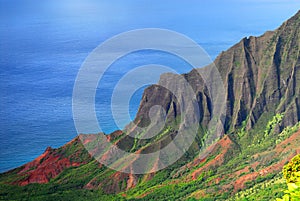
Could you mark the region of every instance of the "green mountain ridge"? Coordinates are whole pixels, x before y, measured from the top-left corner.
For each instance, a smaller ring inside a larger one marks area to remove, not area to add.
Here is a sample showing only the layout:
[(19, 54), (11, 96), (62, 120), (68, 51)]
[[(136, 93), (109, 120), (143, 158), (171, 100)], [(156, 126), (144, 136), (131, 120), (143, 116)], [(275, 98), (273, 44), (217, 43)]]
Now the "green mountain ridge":
[[(93, 158), (89, 154), (85, 148), (90, 146), (92, 151), (104, 153), (102, 157), (109, 158), (113, 152), (99, 150), (95, 143), (102, 134), (88, 135), (81, 135), (62, 147), (57, 149), (47, 148), (44, 154), (33, 161), (20, 167), (0, 175), (0, 200), (7, 200), (227, 200), (254, 200), (272, 200), (283, 195), (285, 184), (281, 177), (281, 171), (283, 167), (291, 158), (300, 153), (300, 105), (299, 101), (300, 91), (300, 11), (284, 23), (276, 31), (267, 32), (261, 36), (245, 38), (229, 49), (221, 53), (214, 62), (221, 75), (225, 89), (226, 101), (226, 114), (224, 118), (224, 132), (216, 142), (208, 147), (209, 153), (202, 158), (198, 158), (203, 144), (203, 139), (208, 135), (207, 130), (208, 123), (212, 118), (214, 108), (206, 86), (203, 80), (198, 79), (195, 70), (183, 75), (197, 94), (197, 103), (201, 111), (200, 116), (200, 128), (197, 133), (195, 140), (185, 154), (174, 164), (157, 172), (146, 174), (123, 173), (112, 170), (100, 164)], [(106, 140), (126, 151), (134, 153), (150, 153), (160, 149), (171, 143), (178, 132), (178, 122), (181, 116), (178, 101), (170, 92), (159, 85), (153, 85), (145, 89), (136, 118), (134, 122), (142, 127), (149, 124), (149, 109), (155, 105), (161, 105), (166, 112), (168, 123), (160, 133), (152, 139), (145, 139), (137, 140), (126, 134), (130, 129), (130, 125), (123, 131), (118, 131), (106, 136)], [(172, 83), (175, 75), (167, 74), (161, 76), (159, 83)], [(125, 169), (138, 162), (139, 157), (126, 163), (122, 164)], [(155, 168), (159, 161), (149, 161), (149, 169)], [(257, 189), (251, 193), (249, 189)]]

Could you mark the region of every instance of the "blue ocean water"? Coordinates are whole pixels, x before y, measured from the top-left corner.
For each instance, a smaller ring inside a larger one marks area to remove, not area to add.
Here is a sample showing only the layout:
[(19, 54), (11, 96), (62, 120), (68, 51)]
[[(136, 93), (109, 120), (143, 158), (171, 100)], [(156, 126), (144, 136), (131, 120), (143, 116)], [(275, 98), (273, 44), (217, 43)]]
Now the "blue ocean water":
[[(225, 50), (245, 36), (262, 34), (265, 30), (271, 30), (277, 27), (296, 12), (300, 5), (298, 1), (294, 0), (287, 2), (283, 0), (271, 1), (266, 0), (241, 2), (233, 0), (222, 2), (216, 0), (208, 1), (191, 1), (187, 3), (176, 1), (132, 1), (60, 0), (46, 0), (42, 1), (32, 0), (0, 0), (0, 135), (0, 172), (19, 166), (33, 159), (42, 153), (47, 146), (58, 147), (69, 141), (77, 135), (72, 118), (72, 92), (77, 73), (88, 54), (102, 42), (116, 34), (134, 29), (152, 27), (170, 29), (184, 34), (196, 41), (214, 58), (223, 50)], [(100, 83), (96, 97), (97, 116), (105, 132), (109, 133), (117, 128), (113, 121), (110, 111), (110, 95), (114, 85), (124, 73), (137, 66), (152, 63), (167, 65), (177, 69), (182, 72), (189, 68), (186, 63), (162, 52), (152, 52), (142, 51), (124, 57), (121, 61), (114, 64)], [(139, 104), (143, 88), (136, 92), (131, 101), (129, 111), (133, 119)], [(124, 121), (124, 125), (129, 122)]]

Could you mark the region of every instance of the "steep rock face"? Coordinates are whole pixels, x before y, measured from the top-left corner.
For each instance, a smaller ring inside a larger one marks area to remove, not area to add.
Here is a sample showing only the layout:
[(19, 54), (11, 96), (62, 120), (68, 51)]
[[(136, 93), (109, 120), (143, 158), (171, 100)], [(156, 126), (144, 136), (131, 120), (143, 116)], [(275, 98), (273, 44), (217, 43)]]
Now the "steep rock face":
[[(259, 37), (253, 37), (245, 38), (228, 50), (220, 54), (214, 62), (219, 71), (222, 78), (226, 92), (226, 116), (224, 124), (225, 132), (229, 132), (242, 124), (243, 121), (246, 121), (248, 129), (252, 128), (264, 112), (275, 112), (280, 113), (287, 112), (281, 126), (282, 128), (289, 125), (293, 125), (300, 120), (299, 100), (300, 88), (300, 60), (299, 56), (300, 38), (300, 11), (296, 15), (287, 21), (279, 28), (272, 32), (270, 31)], [(147, 114), (151, 106), (159, 104), (164, 108), (167, 113), (169, 118), (174, 118), (181, 114), (176, 100), (170, 91), (164, 89), (158, 85), (154, 85), (147, 88), (144, 93), (137, 116), (136, 122), (141, 122), (142, 125), (149, 120)], [(206, 87), (201, 79), (194, 80), (195, 69), (184, 76), (191, 85), (197, 94), (199, 107), (201, 114), (200, 121), (203, 126), (207, 125), (212, 113), (211, 101)], [(170, 82), (173, 76), (161, 76), (160, 83)]]

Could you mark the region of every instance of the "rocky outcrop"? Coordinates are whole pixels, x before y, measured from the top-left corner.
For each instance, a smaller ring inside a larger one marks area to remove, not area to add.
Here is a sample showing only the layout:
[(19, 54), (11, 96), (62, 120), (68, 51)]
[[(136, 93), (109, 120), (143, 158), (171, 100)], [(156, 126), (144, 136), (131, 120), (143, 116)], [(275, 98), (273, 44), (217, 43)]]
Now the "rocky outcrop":
[[(300, 12), (284, 23), (281, 27), (274, 31), (270, 31), (259, 37), (251, 37), (245, 38), (228, 50), (221, 53), (214, 62), (219, 71), (222, 78), (226, 92), (226, 115), (224, 124), (225, 134), (242, 125), (243, 120), (247, 122), (247, 129), (251, 129), (264, 112), (282, 113), (287, 112), (281, 126), (283, 128), (289, 125), (293, 125), (300, 120), (299, 100), (300, 80), (300, 59), (299, 55), (300, 41)], [(136, 120), (142, 125), (147, 125), (149, 120), (148, 115), (149, 109), (154, 105), (161, 105), (166, 112), (169, 118), (175, 119), (181, 113), (176, 99), (172, 93), (159, 85), (154, 85), (147, 88), (144, 92)], [(191, 85), (197, 94), (201, 117), (200, 121), (203, 126), (206, 126), (211, 117), (212, 111), (211, 100), (203, 80), (199, 79), (193, 79), (196, 70), (194, 70), (184, 76)], [(172, 76), (169, 75), (161, 77), (160, 83), (172, 82)]]
[(49, 183), (50, 179), (54, 178), (67, 168), (72, 167), (77, 167), (84, 164), (88, 163), (91, 159), (91, 158), (80, 142), (79, 136), (62, 147), (58, 149), (53, 149), (50, 147), (47, 148), (44, 153), (34, 160), (26, 164), (19, 168), (17, 172), (18, 176), (13, 183), (23, 186), (32, 183)]

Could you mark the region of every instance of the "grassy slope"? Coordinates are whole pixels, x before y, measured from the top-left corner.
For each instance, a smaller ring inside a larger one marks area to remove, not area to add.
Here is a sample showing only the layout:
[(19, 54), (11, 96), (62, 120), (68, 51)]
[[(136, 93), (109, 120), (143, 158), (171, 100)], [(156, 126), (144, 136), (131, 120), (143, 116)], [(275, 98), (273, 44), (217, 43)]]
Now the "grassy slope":
[[(202, 171), (200, 175), (195, 179), (190, 179), (191, 174), (196, 170), (207, 165), (215, 159), (223, 150), (218, 150), (214, 152), (203, 162), (193, 167), (184, 169), (180, 174), (175, 176), (182, 164), (175, 164), (155, 174), (153, 178), (149, 180), (143, 180), (142, 176), (136, 187), (120, 193), (116, 195), (108, 195), (99, 190), (90, 190), (83, 188), (86, 184), (94, 178), (101, 180), (108, 177), (115, 172), (103, 167), (99, 168), (99, 164), (94, 160), (78, 167), (71, 167), (62, 172), (59, 176), (53, 179), (47, 184), (31, 184), (23, 187), (7, 184), (7, 182), (12, 181), (16, 178), (15, 172), (0, 175), (0, 200), (124, 200), (179, 200), (183, 199), (188, 200), (224, 200), (232, 197), (231, 200), (271, 200), (282, 195), (282, 191), (285, 185), (282, 181), (278, 170), (255, 178), (249, 178), (249, 181), (244, 183), (243, 190), (239, 189), (235, 190), (233, 184), (238, 178), (256, 173), (265, 168), (276, 164), (283, 158), (289, 154), (293, 154), (300, 132), (293, 135), (299, 128), (299, 123), (292, 128), (288, 128), (278, 135), (273, 135), (269, 125), (277, 124), (275, 117), (271, 117), (266, 126), (258, 126), (249, 133), (240, 133), (245, 132), (243, 128), (238, 129), (235, 134), (231, 134), (231, 138), (242, 146), (243, 149), (236, 148), (228, 158), (225, 158), (225, 162), (222, 166), (208, 169)], [(247, 136), (255, 132), (264, 138), (258, 143), (243, 141)], [(278, 152), (283, 150), (282, 154), (274, 155)], [(234, 197), (234, 192), (237, 193)]]

